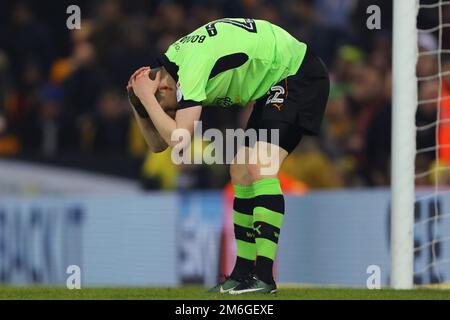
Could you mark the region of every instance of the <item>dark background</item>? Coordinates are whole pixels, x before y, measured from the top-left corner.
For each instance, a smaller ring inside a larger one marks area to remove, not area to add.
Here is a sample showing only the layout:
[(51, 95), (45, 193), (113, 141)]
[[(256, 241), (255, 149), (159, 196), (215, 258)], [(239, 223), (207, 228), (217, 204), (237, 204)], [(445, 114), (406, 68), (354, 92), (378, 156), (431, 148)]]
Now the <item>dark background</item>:
[[(0, 1), (0, 156), (117, 175), (141, 180), (144, 187), (152, 189), (221, 188), (228, 182), (226, 166), (185, 166), (159, 165), (168, 156), (148, 154), (127, 104), (125, 87), (129, 76), (138, 67), (150, 64), (158, 53), (164, 52), (169, 44), (207, 22), (224, 17), (248, 17), (268, 20), (283, 27), (300, 40), (309, 44), (326, 63), (331, 73), (332, 88), (321, 135), (317, 138), (306, 138), (283, 167), (283, 173), (291, 179), (314, 189), (389, 185), (391, 89), (392, 0), (299, 0), (277, 1), (250, 0), (184, 1), (105, 0), (85, 1), (4, 1)], [(248, 113), (238, 108), (224, 110), (217, 108), (203, 111), (204, 128), (213, 127), (222, 129), (243, 126)], [(66, 28), (66, 8), (73, 3), (81, 7), (82, 30), (71, 31)], [(382, 30), (367, 30), (367, 7), (374, 4), (380, 6), (382, 15)], [(437, 72), (437, 55), (419, 60), (418, 75), (431, 75)], [(419, 108), (417, 122), (423, 124), (436, 120), (436, 104)], [(422, 10), (419, 16), (419, 27), (433, 27), (439, 23), (433, 10)], [(420, 86), (420, 98), (436, 97), (438, 86), (434, 81)], [(418, 156), (417, 170), (424, 171), (433, 165), (434, 153)], [(418, 147), (435, 145), (435, 133), (430, 131), (418, 135)], [(437, 36), (429, 34), (419, 39), (422, 50), (432, 50), (437, 44)], [(445, 6), (444, 19), (450, 19), (450, 6)], [(426, 178), (416, 182), (425, 185), (432, 182)], [(447, 30), (442, 43), (450, 44)]]

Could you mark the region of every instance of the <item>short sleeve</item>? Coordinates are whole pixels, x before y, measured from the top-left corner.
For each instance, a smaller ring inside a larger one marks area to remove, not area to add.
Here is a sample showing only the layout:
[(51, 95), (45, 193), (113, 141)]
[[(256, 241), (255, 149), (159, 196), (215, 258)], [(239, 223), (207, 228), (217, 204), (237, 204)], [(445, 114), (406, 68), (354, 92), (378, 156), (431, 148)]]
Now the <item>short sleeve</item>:
[(201, 102), (206, 99), (206, 88), (212, 68), (210, 63), (208, 62), (208, 58), (202, 58), (202, 56), (191, 56), (184, 61), (179, 67), (178, 76), (178, 84), (181, 97), (180, 101), (190, 101)]
[(162, 58), (162, 64), (177, 82), (177, 99), (179, 103), (179, 108), (183, 108), (200, 105), (206, 98), (206, 88), (211, 72), (213, 65), (213, 58), (209, 49), (203, 45), (199, 46), (196, 44), (181, 45), (177, 42), (170, 46)]

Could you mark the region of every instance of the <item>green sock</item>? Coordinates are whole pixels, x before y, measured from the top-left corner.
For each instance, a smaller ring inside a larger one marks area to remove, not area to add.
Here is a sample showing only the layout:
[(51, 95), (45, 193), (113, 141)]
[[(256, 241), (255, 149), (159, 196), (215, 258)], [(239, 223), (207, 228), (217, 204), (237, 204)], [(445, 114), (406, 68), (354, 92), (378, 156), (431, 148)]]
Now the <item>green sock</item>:
[(254, 218), (253, 223), (255, 232), (257, 252), (256, 267), (256, 274), (258, 278), (267, 283), (273, 283), (273, 278), (272, 271), (277, 249), (279, 235), (283, 220), (285, 208), (283, 195), (279, 180), (275, 178), (259, 180), (253, 184), (255, 199)]
[(249, 273), (253, 272), (256, 255), (256, 251), (255, 236), (253, 228), (253, 219), (254, 197), (253, 186), (245, 186), (233, 185), (235, 194), (235, 197), (233, 205), (233, 214), (234, 228), (237, 250), (237, 257), (235, 266), (231, 275), (232, 278), (237, 279), (241, 279), (247, 277)]

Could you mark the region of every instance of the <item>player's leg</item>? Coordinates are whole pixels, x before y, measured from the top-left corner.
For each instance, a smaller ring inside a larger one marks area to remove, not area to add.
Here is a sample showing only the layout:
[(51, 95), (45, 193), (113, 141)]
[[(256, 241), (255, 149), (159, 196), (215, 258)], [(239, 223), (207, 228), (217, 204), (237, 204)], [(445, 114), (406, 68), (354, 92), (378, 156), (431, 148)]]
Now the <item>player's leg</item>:
[[(254, 270), (256, 255), (256, 250), (255, 233), (253, 227), (254, 193), (253, 186), (253, 180), (248, 171), (248, 164), (250, 161), (250, 153), (252, 147), (250, 139), (245, 139), (245, 145), (239, 148), (230, 167), (230, 174), (235, 193), (235, 197), (233, 205), (233, 212), (234, 232), (236, 243), (236, 251), (237, 253), (236, 262), (230, 277), (237, 279), (248, 278), (249, 274), (253, 274)], [(247, 128), (255, 128), (261, 120), (262, 113), (260, 108), (262, 100), (255, 104), (255, 106), (247, 124)]]
[[(248, 173), (246, 164), (249, 158), (249, 149), (246, 147), (241, 147), (238, 151), (230, 167), (230, 174), (233, 186), (235, 197), (233, 203), (233, 214), (234, 232), (236, 243), (236, 253), (237, 253), (235, 265), (230, 276), (216, 286), (209, 290), (215, 292), (226, 293), (238, 285), (253, 274), (256, 255), (256, 246), (253, 225), (254, 194), (253, 191), (252, 180)], [(244, 159), (243, 163), (239, 163), (238, 159)]]
[[(264, 293), (276, 291), (276, 286), (272, 275), (278, 242), (284, 215), (284, 198), (277, 175), (284, 160), (298, 145), (303, 135), (318, 135), (328, 97), (330, 84), (327, 70), (323, 62), (308, 49), (301, 66), (296, 74), (282, 80), (271, 88), (267, 95), (257, 100), (247, 125), (247, 129), (257, 129), (258, 137), (256, 145), (247, 145), (251, 148), (249, 164), (247, 166), (247, 177), (251, 178), (254, 196), (253, 225), (255, 232), (255, 241), (257, 254), (255, 270), (257, 276), (248, 279), (229, 292), (235, 294), (254, 292)], [(269, 130), (265, 136), (260, 130)], [(277, 133), (273, 138), (271, 133)]]
[[(257, 250), (257, 256), (255, 268), (255, 272), (258, 278), (268, 284), (274, 284), (273, 273), (273, 264), (275, 259), (278, 241), (284, 217), (285, 209), (284, 197), (278, 177), (278, 173), (282, 163), (288, 155), (288, 152), (279, 146), (262, 142), (258, 142), (252, 156), (256, 158), (256, 164), (248, 164), (248, 170), (253, 182), (253, 188), (255, 196), (255, 207), (253, 213), (253, 224), (255, 231), (255, 239)], [(266, 160), (263, 162), (260, 155), (261, 149), (272, 149), (272, 155), (269, 157), (272, 168), (268, 168)], [(269, 172), (264, 173), (264, 169)]]
[[(236, 262), (231, 277), (235, 279), (245, 279), (254, 271), (254, 267), (256, 256), (256, 249), (255, 236), (253, 228), (254, 192), (252, 184), (253, 181), (248, 173), (246, 164), (249, 157), (249, 150), (246, 146), (239, 149), (233, 162), (230, 166), (230, 174), (235, 196), (233, 203), (233, 216), (234, 232), (236, 243), (236, 254), (237, 252)], [(245, 163), (239, 163), (238, 159), (245, 159)]]
[[(253, 181), (253, 188), (255, 196), (254, 225), (257, 251), (256, 268), (256, 277), (241, 284), (229, 293), (236, 294), (250, 292), (273, 292), (277, 289), (272, 276), (273, 263), (275, 259), (278, 242), (284, 216), (284, 198), (277, 175), (278, 171), (287, 155), (293, 151), (301, 140), (303, 135), (318, 135), (328, 97), (330, 84), (327, 70), (323, 62), (308, 50), (300, 68), (297, 74), (284, 79), (270, 89), (267, 95), (256, 104), (254, 111), (258, 116), (252, 116), (247, 128), (262, 129), (267, 129), (271, 132), (278, 132), (278, 140), (273, 140), (270, 134), (258, 137), (258, 148), (254, 148), (251, 157), (257, 157), (256, 165), (249, 163), (248, 172)], [(256, 152), (268, 143), (275, 151), (267, 158), (271, 159), (272, 172), (267, 170), (267, 163), (263, 152)]]
[(266, 141), (258, 141), (251, 151), (249, 162), (247, 165), (247, 172), (253, 182), (252, 185), (254, 194), (253, 227), (255, 231), (255, 240), (257, 256), (255, 267), (255, 277), (247, 281), (242, 283), (229, 293), (236, 294), (255, 292), (264, 293), (272, 293), (276, 291), (276, 286), (273, 276), (273, 266), (276, 255), (279, 237), (281, 230), (285, 212), (284, 197), (278, 178), (278, 172), (283, 162), (289, 154), (301, 140), (302, 136), (301, 130), (297, 127), (281, 123), (275, 123), (269, 127), (277, 127), (282, 129), (276, 129), (281, 143), (273, 144)]

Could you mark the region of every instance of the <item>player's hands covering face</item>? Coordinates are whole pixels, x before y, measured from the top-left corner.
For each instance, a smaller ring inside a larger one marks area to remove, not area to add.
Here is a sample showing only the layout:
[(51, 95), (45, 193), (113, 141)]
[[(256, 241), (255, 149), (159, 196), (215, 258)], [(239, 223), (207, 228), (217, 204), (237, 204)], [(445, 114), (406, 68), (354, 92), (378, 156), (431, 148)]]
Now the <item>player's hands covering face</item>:
[(156, 92), (160, 83), (160, 72), (157, 72), (156, 75), (155, 80), (151, 80), (149, 76), (151, 69), (148, 67), (142, 67), (135, 72), (131, 77), (128, 84), (128, 87), (132, 87), (135, 94), (140, 100), (144, 99), (150, 95), (155, 95)]

